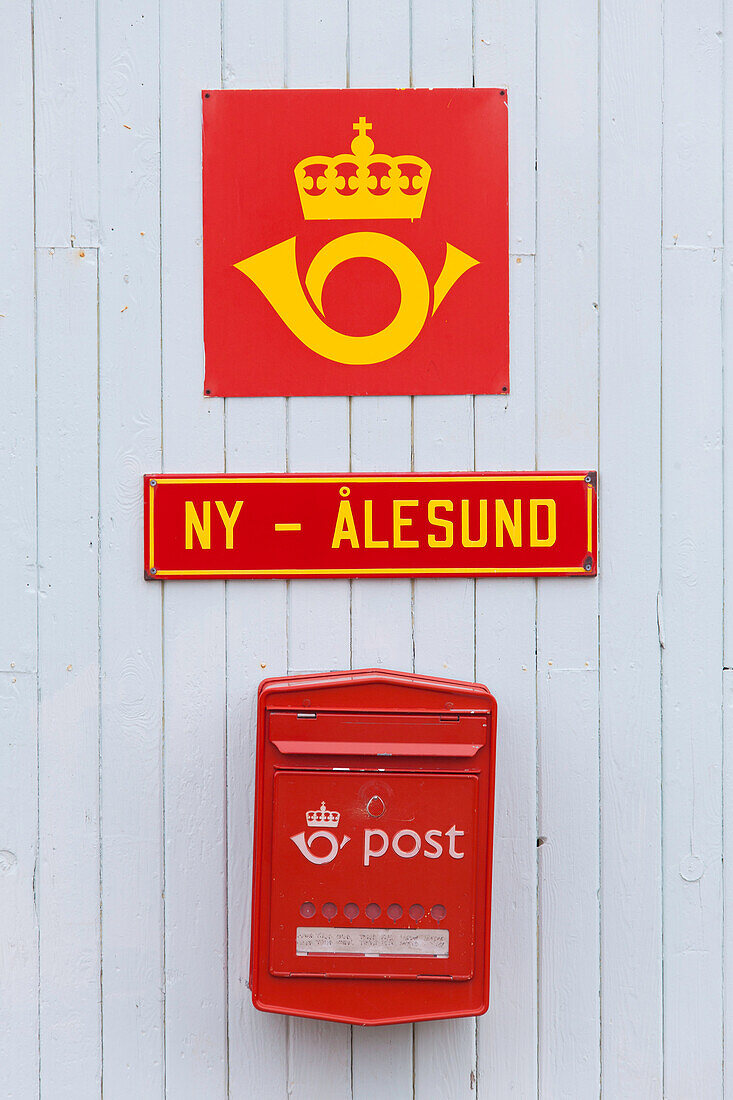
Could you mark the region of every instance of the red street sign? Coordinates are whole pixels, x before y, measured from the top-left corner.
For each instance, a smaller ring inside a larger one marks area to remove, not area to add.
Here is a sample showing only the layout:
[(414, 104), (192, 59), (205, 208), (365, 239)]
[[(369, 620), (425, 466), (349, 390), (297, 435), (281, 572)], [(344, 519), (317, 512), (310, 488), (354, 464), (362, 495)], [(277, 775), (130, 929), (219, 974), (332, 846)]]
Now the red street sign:
[(370, 474), (160, 475), (145, 477), (145, 574), (147, 579), (182, 578), (547, 575), (595, 575), (597, 555), (596, 520), (596, 473), (584, 472)]
[(207, 91), (203, 93), (203, 178), (205, 393), (211, 395), (316, 395), (488, 393), (508, 392), (507, 101), (504, 89)]

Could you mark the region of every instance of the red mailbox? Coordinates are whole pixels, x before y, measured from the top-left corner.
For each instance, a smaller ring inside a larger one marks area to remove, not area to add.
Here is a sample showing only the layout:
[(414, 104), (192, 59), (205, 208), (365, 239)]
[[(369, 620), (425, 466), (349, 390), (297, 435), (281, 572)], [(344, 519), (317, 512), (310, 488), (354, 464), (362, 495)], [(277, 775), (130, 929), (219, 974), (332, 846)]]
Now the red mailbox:
[(264, 680), (259, 691), (255, 836), (250, 983), (255, 1006), (262, 1010), (361, 1024), (376, 1024), (477, 1015), (488, 1008), (490, 911), (496, 721), (496, 701), (483, 685), (381, 670), (361, 670)]

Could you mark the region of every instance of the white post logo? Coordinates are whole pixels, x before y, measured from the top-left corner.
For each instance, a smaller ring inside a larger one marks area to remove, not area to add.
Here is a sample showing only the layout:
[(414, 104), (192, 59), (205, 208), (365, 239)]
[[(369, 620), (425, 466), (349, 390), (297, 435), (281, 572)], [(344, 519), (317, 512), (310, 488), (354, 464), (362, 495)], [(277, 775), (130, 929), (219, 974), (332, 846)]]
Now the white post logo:
[[(421, 850), (424, 858), (437, 859), (443, 856), (445, 845), (441, 838), (446, 837), (449, 857), (458, 860), (463, 859), (466, 853), (457, 849), (457, 838), (465, 836), (465, 832), (457, 828), (455, 824), (444, 831), (429, 828), (423, 836), (411, 829), (401, 829), (391, 837), (382, 829), (364, 829), (363, 866), (368, 867), (370, 863), (386, 854), (390, 846), (396, 855), (403, 859), (413, 859)], [(320, 865), (332, 862), (338, 853), (352, 839), (346, 834), (339, 840), (332, 830), (338, 827), (340, 812), (327, 810), (323, 801), (320, 810), (306, 812), (306, 823), (312, 828), (317, 825), (307, 838), (304, 831), (289, 837), (309, 862)], [(324, 856), (313, 854), (313, 843), (319, 839), (328, 841), (329, 849)]]
[[(309, 862), (320, 865), (332, 862), (341, 848), (350, 841), (350, 837), (344, 835), (340, 842), (331, 830), (338, 826), (340, 818), (340, 812), (327, 810), (323, 801), (319, 810), (311, 810), (306, 813), (307, 824), (311, 827), (320, 825), (325, 827), (315, 829), (306, 840), (305, 831), (294, 835), (290, 838)], [(313, 844), (319, 837), (329, 841), (330, 849), (326, 854), (321, 856), (315, 855), (312, 850)]]

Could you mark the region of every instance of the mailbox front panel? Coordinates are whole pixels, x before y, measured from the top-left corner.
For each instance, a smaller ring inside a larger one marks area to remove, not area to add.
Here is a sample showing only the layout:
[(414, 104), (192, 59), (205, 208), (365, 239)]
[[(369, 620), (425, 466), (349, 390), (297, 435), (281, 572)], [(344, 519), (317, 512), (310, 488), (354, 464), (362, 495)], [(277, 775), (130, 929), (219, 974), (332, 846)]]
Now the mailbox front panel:
[(496, 704), (484, 686), (379, 670), (363, 670), (264, 681), (259, 698), (250, 986), (256, 1007), (268, 1011), (365, 1024), (478, 1015), (488, 1007), (490, 900)]
[(275, 775), (272, 852), (270, 970), (275, 975), (371, 976), (391, 979), (438, 977), (466, 980), (473, 976), (478, 778), (474, 775), (422, 774), (387, 774), (374, 771), (325, 772), (283, 771)]

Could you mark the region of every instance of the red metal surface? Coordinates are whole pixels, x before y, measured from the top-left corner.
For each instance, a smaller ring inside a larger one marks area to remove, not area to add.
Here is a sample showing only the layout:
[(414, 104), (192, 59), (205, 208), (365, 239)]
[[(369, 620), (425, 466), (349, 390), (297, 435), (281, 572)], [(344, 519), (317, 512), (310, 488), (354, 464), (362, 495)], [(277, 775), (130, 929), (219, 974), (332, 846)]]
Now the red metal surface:
[[(376, 669), (265, 680), (259, 694), (250, 985), (255, 1006), (263, 1010), (365, 1025), (482, 1014), (488, 1008), (491, 872), (497, 704), (485, 686)], [(384, 937), (398, 952), (321, 950), (306, 954), (300, 938), (321, 934), (320, 928), (337, 944), (345, 937)], [(441, 937), (447, 948), (436, 953), (401, 950), (416, 937)], [(334, 744), (330, 755), (323, 747), (328, 739)]]
[[(203, 177), (205, 394), (214, 395), (505, 393), (509, 388), (507, 156), (507, 99), (501, 89), (351, 90), (208, 91), (203, 93)], [(395, 333), (384, 335), (385, 349), (377, 353), (372, 340), (357, 363), (348, 358), (358, 338), (385, 331), (404, 307), (416, 334), (395, 352)], [(282, 251), (267, 253), (273, 264), (274, 289), (270, 295), (248, 261), (282, 244)], [(329, 244), (322, 300), (305, 278), (316, 255)], [(474, 265), (447, 281), (454, 249), (468, 256)], [(366, 144), (368, 168), (360, 160), (358, 140)], [(357, 162), (365, 174), (363, 187), (355, 175)]]
[(145, 566), (147, 579), (328, 576), (557, 575), (595, 575), (597, 558), (595, 473), (583, 472), (520, 473), (231, 475), (160, 475), (145, 478)]

